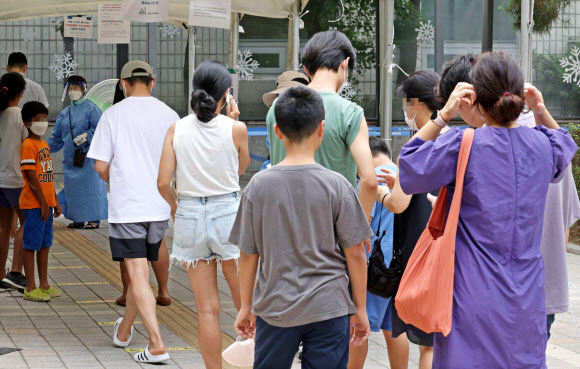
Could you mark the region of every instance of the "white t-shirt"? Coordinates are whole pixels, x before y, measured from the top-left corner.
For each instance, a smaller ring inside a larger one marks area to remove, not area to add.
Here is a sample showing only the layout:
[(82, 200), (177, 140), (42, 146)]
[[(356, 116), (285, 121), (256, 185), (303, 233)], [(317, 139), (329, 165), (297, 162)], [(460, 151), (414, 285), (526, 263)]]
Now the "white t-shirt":
[(88, 157), (109, 163), (110, 186), (109, 223), (133, 223), (168, 220), (170, 216), (170, 207), (158, 192), (157, 179), (164, 140), (169, 127), (180, 118), (176, 112), (154, 97), (129, 97), (108, 109), (103, 114), (99, 122), (90, 146)]
[(17, 107), (9, 107), (0, 114), (0, 188), (22, 188), (24, 184), (22, 173), (20, 169), (20, 164), (21, 146), (24, 139), (28, 137), (28, 131), (23, 123), (21, 115), (21, 109)]

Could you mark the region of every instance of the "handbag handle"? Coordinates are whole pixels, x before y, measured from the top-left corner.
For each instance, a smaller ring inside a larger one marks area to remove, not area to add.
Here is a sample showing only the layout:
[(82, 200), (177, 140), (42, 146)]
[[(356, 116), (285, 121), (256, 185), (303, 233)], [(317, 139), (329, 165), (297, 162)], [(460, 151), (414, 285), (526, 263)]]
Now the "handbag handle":
[[(465, 130), (462, 140), (458, 157), (455, 190), (446, 223), (455, 229), (450, 229), (451, 233), (456, 231), (461, 203), (465, 173), (470, 154), (474, 136), (474, 131), (471, 127)], [(440, 191), (436, 203), (429, 220), (428, 225), (430, 232), (435, 239), (443, 235), (446, 226), (445, 222), (446, 208), (448, 193), (447, 187), (443, 186)]]

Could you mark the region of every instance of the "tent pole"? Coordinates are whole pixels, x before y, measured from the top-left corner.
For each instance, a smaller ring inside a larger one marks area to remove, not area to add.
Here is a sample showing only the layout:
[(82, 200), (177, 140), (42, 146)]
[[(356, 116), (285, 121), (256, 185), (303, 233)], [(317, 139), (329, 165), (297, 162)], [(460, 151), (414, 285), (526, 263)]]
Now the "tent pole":
[(195, 55), (196, 39), (195, 41), (196, 33), (196, 27), (192, 26), (188, 26), (188, 43), (189, 41), (188, 49), (189, 53), (188, 57), (189, 65), (189, 74), (188, 87), (189, 85), (188, 110), (189, 114), (193, 113), (192, 112), (191, 105), (191, 96), (193, 92), (193, 88), (192, 84), (195, 66)]
[(528, 51), (531, 50), (531, 33), (528, 28), (529, 28), (531, 7), (530, 0), (521, 0), (521, 11), (520, 42), (520, 64), (524, 77), (525, 82), (531, 83), (531, 53)]
[(393, 74), (388, 72), (390, 66), (393, 62), (393, 55), (394, 47), (393, 43), (394, 31), (394, 0), (379, 0), (379, 38), (378, 36), (380, 60), (382, 64), (380, 66), (380, 94), (379, 111), (381, 134), (381, 138), (386, 139), (389, 147), (392, 151), (392, 80)]
[(230, 69), (235, 69), (237, 65), (237, 56), (239, 45), (239, 13), (233, 12), (231, 16), (231, 20), (229, 34), (230, 38), (229, 47), (229, 60), (228, 64)]
[(286, 70), (297, 70), (299, 67), (299, 55), (300, 39), (299, 34), (300, 12), (300, 0), (295, 0), (292, 6), (292, 16), (289, 20), (288, 36), (287, 57)]

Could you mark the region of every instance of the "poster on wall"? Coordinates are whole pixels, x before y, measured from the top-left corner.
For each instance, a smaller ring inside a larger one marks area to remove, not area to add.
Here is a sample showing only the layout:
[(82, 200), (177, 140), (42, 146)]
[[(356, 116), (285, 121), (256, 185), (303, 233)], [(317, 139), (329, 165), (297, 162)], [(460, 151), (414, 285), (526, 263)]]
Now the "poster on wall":
[(161, 22), (168, 19), (169, 0), (123, 0), (122, 9), (122, 16), (124, 20), (143, 22)]
[(126, 44), (130, 43), (130, 21), (124, 21), (122, 18), (121, 11), (122, 5), (118, 4), (99, 4), (98, 11), (98, 44)]
[(93, 28), (92, 21), (92, 17), (86, 16), (66, 16), (64, 19), (64, 37), (85, 38), (92, 38), (92, 32)]
[(189, 19), (189, 26), (195, 26), (208, 27), (230, 29), (231, 9), (231, 0), (190, 0)]

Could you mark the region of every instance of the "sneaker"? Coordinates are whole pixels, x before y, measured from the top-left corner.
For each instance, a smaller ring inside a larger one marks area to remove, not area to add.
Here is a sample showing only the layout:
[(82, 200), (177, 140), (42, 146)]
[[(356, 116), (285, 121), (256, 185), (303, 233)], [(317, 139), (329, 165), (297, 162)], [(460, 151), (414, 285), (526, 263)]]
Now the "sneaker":
[(51, 296), (43, 292), (38, 288), (30, 292), (24, 292), (23, 297), (26, 300), (40, 302), (47, 302), (51, 300)]
[(48, 290), (39, 289), (43, 292), (51, 297), (60, 297), (61, 295), (61, 291), (59, 290), (57, 290), (51, 287), (50, 286)]
[(26, 287), (26, 278), (22, 273), (16, 272), (8, 272), (2, 282), (7, 285), (14, 289), (20, 290), (24, 290)]

